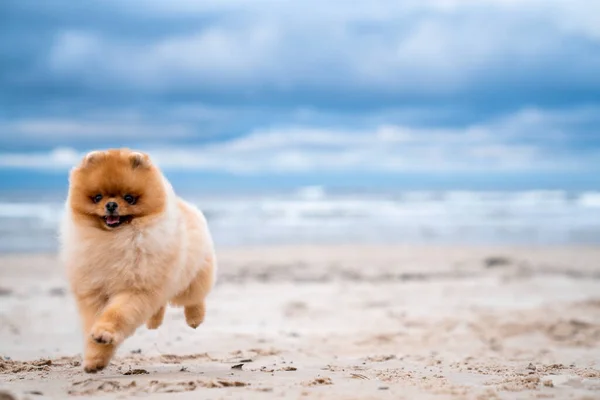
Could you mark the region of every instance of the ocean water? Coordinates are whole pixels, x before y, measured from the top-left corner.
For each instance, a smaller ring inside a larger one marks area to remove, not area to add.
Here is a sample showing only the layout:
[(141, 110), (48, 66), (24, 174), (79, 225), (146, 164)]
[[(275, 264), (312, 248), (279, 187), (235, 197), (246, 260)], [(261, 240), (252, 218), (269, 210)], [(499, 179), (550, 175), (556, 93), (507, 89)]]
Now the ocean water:
[[(294, 191), (245, 194), (187, 194), (186, 198), (200, 207), (206, 214), (217, 246), (289, 244), (350, 243), (407, 243), (548, 245), (557, 244), (600, 244), (600, 192), (529, 191), (517, 192), (434, 191), (428, 192), (334, 192), (321, 187), (306, 187)], [(0, 252), (34, 252), (55, 251), (57, 246), (57, 228), (63, 209), (64, 194), (45, 194), (41, 196), (21, 193), (1, 193), (0, 198)]]

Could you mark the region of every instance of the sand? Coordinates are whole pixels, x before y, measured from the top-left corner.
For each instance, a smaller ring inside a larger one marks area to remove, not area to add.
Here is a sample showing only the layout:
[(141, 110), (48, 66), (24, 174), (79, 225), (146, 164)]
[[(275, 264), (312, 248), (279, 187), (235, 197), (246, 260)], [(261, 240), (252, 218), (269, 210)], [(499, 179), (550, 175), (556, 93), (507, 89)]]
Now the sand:
[(600, 399), (600, 248), (573, 247), (519, 248), (477, 248), (430, 246), (342, 246), (292, 247), (221, 249), (219, 281), (209, 300), (206, 320), (196, 331), (185, 325), (181, 309), (169, 309), (163, 326), (157, 332), (141, 328), (123, 345), (109, 369), (95, 375), (84, 374), (81, 365), (81, 336), (74, 305), (55, 255), (4, 255), (0, 260), (0, 399), (87, 398), (213, 399), (296, 398), (355, 399), (536, 399), (541, 398)]

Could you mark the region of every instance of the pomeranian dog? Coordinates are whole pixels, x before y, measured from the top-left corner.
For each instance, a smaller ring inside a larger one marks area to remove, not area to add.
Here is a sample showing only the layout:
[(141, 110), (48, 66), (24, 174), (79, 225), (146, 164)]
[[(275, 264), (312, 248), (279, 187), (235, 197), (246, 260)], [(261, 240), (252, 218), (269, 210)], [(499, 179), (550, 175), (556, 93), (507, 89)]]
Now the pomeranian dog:
[(147, 154), (126, 149), (91, 152), (71, 171), (65, 217), (61, 227), (61, 257), (65, 265), (72, 292), (76, 300), (84, 334), (84, 370), (89, 373), (101, 370), (107, 366), (119, 345), (145, 322), (148, 329), (156, 329), (161, 325), (167, 304), (183, 307), (186, 323), (195, 329), (205, 318), (205, 300), (216, 281), (216, 258), (212, 239), (204, 215), (198, 209), (176, 196), (171, 185)]

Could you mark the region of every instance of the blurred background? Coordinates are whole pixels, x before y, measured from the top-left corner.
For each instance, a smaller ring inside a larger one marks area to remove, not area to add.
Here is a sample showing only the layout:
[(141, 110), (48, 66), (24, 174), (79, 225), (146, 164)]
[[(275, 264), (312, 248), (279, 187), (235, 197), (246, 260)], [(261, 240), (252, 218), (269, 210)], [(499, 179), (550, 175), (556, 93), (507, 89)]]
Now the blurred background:
[(87, 150), (123, 146), (150, 152), (179, 192), (206, 211), (218, 246), (294, 243), (416, 243), (519, 244), (534, 245), (600, 243), (600, 3), (587, 1), (487, 0), (370, 1), (351, 4), (347, 1), (136, 1), (43, 2), (3, 0), (0, 11), (0, 252), (52, 251), (56, 246), (56, 230), (66, 193), (68, 171)]

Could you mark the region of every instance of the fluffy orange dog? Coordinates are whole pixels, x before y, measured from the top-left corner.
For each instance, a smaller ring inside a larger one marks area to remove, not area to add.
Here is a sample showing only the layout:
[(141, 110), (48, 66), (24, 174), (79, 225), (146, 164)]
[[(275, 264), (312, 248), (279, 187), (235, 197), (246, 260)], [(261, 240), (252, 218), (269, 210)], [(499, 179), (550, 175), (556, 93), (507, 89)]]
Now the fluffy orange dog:
[(85, 335), (84, 368), (86, 372), (95, 372), (107, 366), (120, 343), (145, 322), (148, 328), (155, 329), (161, 325), (167, 303), (184, 307), (186, 323), (194, 329), (203, 321), (205, 314), (205, 299), (216, 281), (216, 261), (212, 239), (203, 214), (191, 205), (177, 197), (168, 181), (146, 154), (122, 149), (90, 152), (71, 173), (67, 208), (61, 231), (61, 255), (66, 266), (72, 290), (76, 299)]

